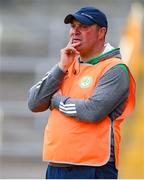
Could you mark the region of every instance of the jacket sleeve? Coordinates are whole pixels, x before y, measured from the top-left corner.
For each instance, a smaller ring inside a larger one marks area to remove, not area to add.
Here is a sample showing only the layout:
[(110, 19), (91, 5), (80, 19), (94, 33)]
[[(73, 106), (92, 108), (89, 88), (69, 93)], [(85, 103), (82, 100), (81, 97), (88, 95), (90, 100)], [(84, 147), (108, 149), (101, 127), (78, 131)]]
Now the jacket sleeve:
[(62, 82), (65, 75), (65, 74), (57, 65), (55, 66), (54, 66), (50, 72), (46, 73), (46, 74), (41, 81), (40, 81), (29, 90), (28, 97), (28, 105), (29, 109), (33, 112), (41, 112), (47, 110), (49, 107), (52, 95), (58, 90)]
[(114, 66), (103, 75), (99, 81), (97, 86), (94, 91), (91, 97), (87, 99), (83, 100), (78, 99), (74, 99), (70, 97), (64, 97), (59, 95), (52, 98), (52, 101), (53, 107), (57, 108), (62, 113), (67, 116), (70, 116), (75, 118), (76, 120), (88, 122), (93, 122), (98, 121), (102, 119), (106, 116), (111, 114), (119, 105), (122, 112), (122, 105), (123, 107), (126, 99), (127, 99), (129, 92), (129, 76), (124, 69), (118, 66)]

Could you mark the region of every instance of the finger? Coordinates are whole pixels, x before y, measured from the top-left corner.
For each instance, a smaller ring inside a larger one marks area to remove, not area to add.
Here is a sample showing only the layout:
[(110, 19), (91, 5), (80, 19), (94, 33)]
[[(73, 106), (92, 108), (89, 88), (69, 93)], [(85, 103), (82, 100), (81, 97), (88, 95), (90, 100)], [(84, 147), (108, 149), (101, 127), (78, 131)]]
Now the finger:
[(72, 43), (71, 46), (75, 48), (76, 47), (81, 44), (79, 43), (81, 42), (74, 42), (76, 43)]
[(68, 43), (67, 46), (68, 47), (72, 45), (72, 38), (71, 38)]
[(73, 43), (72, 37), (67, 45), (67, 47), (75, 47), (81, 44), (79, 43), (81, 42), (77, 42)]
[(79, 52), (73, 47), (68, 47), (64, 49), (67, 51), (65, 52), (72, 54), (79, 54)]

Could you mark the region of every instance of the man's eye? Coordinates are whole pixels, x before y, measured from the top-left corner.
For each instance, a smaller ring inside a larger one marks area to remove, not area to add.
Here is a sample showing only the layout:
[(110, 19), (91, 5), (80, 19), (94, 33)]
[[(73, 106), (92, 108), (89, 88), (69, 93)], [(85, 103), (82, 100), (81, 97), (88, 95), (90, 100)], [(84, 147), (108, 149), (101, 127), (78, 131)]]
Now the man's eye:
[(82, 25), (82, 28), (88, 28), (88, 26), (86, 25)]
[(71, 24), (70, 27), (73, 28), (74, 28), (74, 25)]

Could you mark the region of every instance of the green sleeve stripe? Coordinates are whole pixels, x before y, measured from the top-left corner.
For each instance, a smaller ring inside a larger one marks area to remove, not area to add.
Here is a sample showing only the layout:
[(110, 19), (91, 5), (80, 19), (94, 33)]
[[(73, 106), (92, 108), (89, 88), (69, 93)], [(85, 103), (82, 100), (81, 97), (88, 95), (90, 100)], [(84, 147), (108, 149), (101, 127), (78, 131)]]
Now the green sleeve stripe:
[(117, 64), (119, 65), (115, 65), (121, 67), (126, 73), (128, 77), (129, 80), (129, 75), (127, 67), (123, 64)]

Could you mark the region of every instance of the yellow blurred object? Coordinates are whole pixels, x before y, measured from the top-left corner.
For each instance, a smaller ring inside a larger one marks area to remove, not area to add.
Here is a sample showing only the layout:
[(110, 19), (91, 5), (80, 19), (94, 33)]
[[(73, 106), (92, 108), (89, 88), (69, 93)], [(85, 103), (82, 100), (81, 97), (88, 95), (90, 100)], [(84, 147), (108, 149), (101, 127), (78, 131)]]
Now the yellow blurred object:
[(144, 150), (144, 55), (142, 55), (142, 32), (144, 11), (142, 5), (138, 3), (134, 4), (133, 3), (130, 14), (128, 18), (127, 26), (125, 28), (123, 36), (121, 39), (120, 43), (120, 47), (122, 51), (122, 55), (125, 62), (129, 67), (133, 75), (136, 82), (136, 106), (135, 111), (131, 117), (130, 117), (124, 122), (122, 130), (122, 137), (121, 152), (120, 159), (119, 178), (131, 179), (144, 178), (144, 154), (143, 156)]
[(137, 3), (136, 3), (132, 5), (131, 11), (127, 21), (127, 25), (125, 29), (122, 37), (120, 41), (120, 45), (121, 51), (124, 61), (130, 68), (135, 78), (138, 75), (139, 69), (141, 65), (140, 61), (141, 51), (142, 30), (143, 13), (143, 9), (144, 10), (141, 4)]

